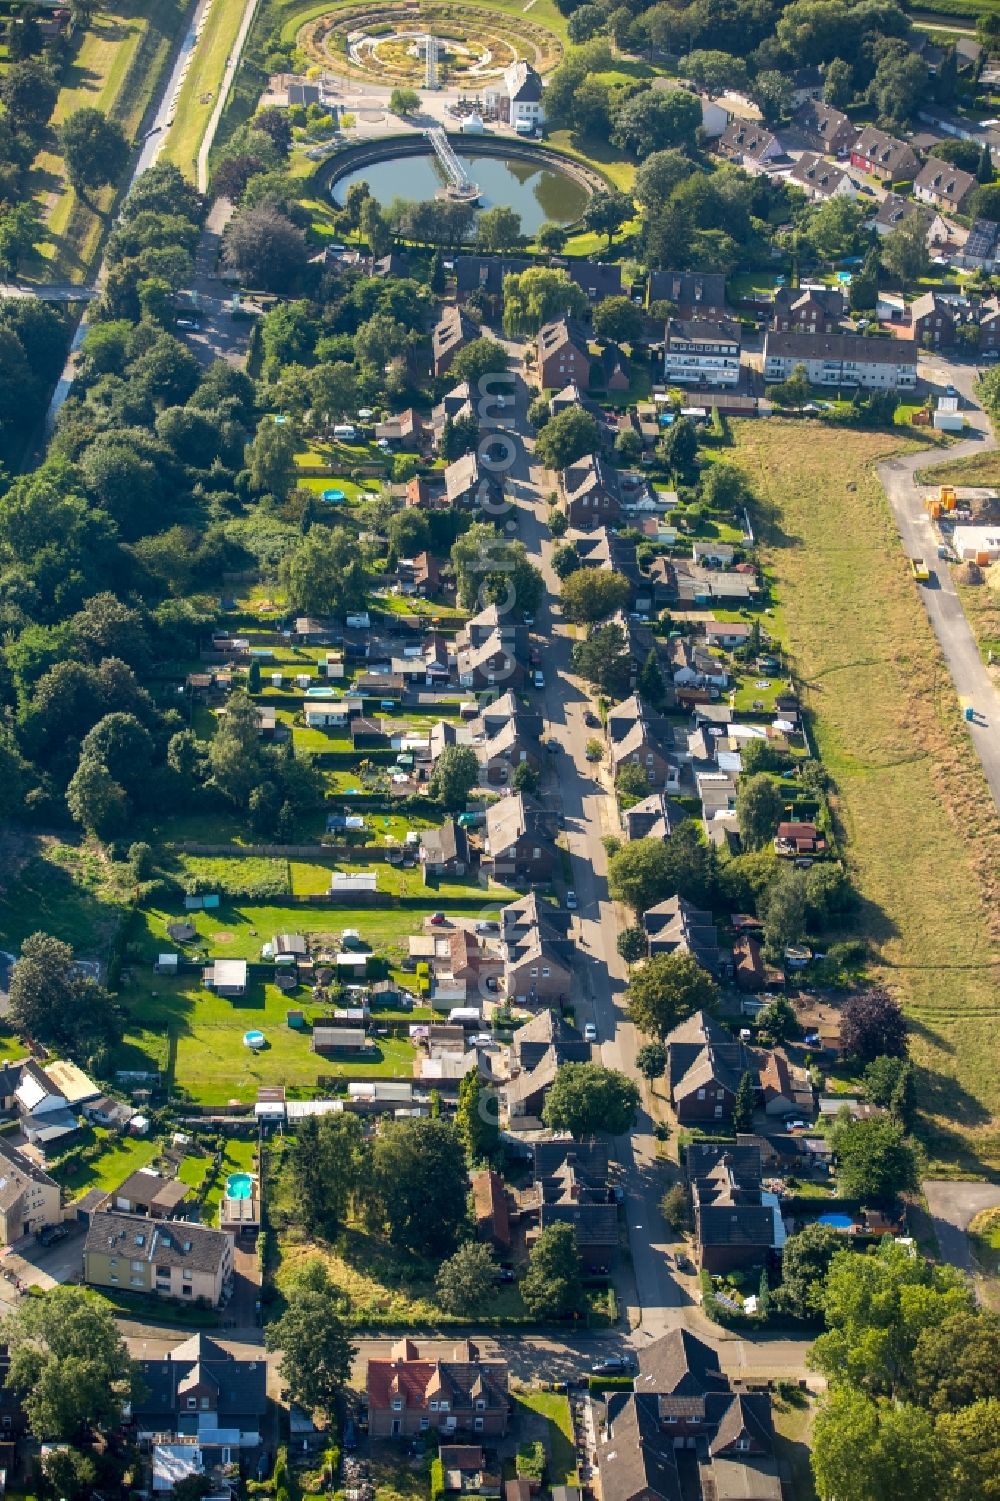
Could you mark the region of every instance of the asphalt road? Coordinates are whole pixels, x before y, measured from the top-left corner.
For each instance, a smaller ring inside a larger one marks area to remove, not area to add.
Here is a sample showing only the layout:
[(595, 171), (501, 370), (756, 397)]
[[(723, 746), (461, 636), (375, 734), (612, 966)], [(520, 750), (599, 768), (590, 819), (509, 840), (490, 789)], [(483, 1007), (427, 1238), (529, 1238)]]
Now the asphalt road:
[(940, 459), (926, 451), (879, 465), (878, 474), (890, 501), (906, 555), (925, 558), (932, 570), (932, 581), (918, 588), (950, 672), (962, 710), (969, 706), (976, 710), (976, 720), (967, 726), (984, 771), (995, 802), (1000, 808), (1000, 696), (988, 672), (964, 612), (948, 564), (937, 562), (937, 538), (923, 501), (928, 488), (917, 484), (914, 477), (917, 472), (945, 459), (949, 461), (980, 453), (997, 446), (989, 420), (979, 405), (973, 389), (977, 371), (972, 363), (945, 361), (941, 356), (930, 356), (921, 363), (921, 379), (942, 392), (949, 383), (961, 392), (972, 436), (948, 449)]
[(927, 1180), (923, 1184), (942, 1259), (972, 1275), (974, 1268), (967, 1233), (968, 1225), (975, 1216), (983, 1210), (1000, 1205), (1000, 1186), (976, 1181)]

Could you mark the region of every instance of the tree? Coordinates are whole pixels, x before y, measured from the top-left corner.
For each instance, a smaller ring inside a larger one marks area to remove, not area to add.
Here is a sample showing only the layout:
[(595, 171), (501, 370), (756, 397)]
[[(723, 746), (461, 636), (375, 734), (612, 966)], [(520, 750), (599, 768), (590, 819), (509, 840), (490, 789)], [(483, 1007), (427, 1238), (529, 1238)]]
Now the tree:
[(926, 62), (915, 52), (900, 43), (899, 49), (886, 52), (879, 63), (868, 91), (868, 98), (878, 111), (881, 121), (889, 128), (903, 126), (916, 110), (927, 89), (928, 69)]
[(906, 217), (881, 240), (879, 248), (881, 262), (885, 270), (903, 286), (910, 285), (924, 275), (929, 267), (930, 257), (927, 242), (927, 223), (921, 212), (914, 212)]
[(760, 109), (765, 120), (773, 124), (778, 122), (790, 112), (793, 99), (793, 88), (791, 78), (785, 73), (775, 69), (764, 69), (757, 73), (752, 85), (751, 96)]
[(573, 406), (566, 408), (550, 418), (536, 438), (536, 453), (548, 469), (557, 470), (565, 469), (586, 455), (594, 453), (599, 446), (599, 431), (597, 422), (593, 415), (582, 408)]
[(676, 89), (655, 90), (647, 88), (628, 95), (623, 93), (612, 106), (611, 125), (611, 142), (641, 159), (666, 148), (683, 146), (692, 148), (701, 122), (701, 105), (697, 96), (688, 90)]
[[(572, 647), (571, 660), (573, 671), (602, 693), (611, 696), (622, 696), (627, 689), (629, 666), (623, 629), (616, 623), (590, 625), (586, 641), (577, 641)], [(599, 753), (602, 746), (597, 742)]]
[(388, 108), (391, 113), (401, 117), (407, 117), (417, 113), (421, 105), (420, 95), (416, 90), (408, 87), (397, 86), (392, 89), (389, 100)]
[(438, 1302), (447, 1313), (461, 1317), (472, 1318), (484, 1313), (495, 1297), (497, 1263), (492, 1249), (487, 1245), (468, 1242), (440, 1265), (435, 1281)]
[[(553, 570), (558, 578), (563, 581), (567, 579), (581, 567), (581, 561), (575, 546), (571, 543), (565, 543), (553, 549), (551, 563)], [(555, 514), (565, 514), (559, 512)]]
[(585, 3), (576, 7), (570, 15), (567, 24), (567, 32), (570, 42), (577, 46), (585, 43), (603, 29), (606, 23), (606, 14), (599, 4)]
[(24, 1298), (15, 1311), (3, 1319), (0, 1329), (11, 1358), (6, 1385), (20, 1396), (33, 1436), (42, 1441), (69, 1441), (86, 1427), (108, 1432), (122, 1423), (125, 1404), (131, 1399), (136, 1369), (116, 1326), (110, 1304), (89, 1290), (67, 1284), (51, 1288), (44, 1298)]
[(479, 250), (485, 253), (503, 254), (517, 248), (522, 242), (521, 216), (508, 206), (498, 205), (480, 213), (476, 228), (476, 239)]
[(868, 1119), (838, 1121), (833, 1134), (833, 1146), (839, 1162), (838, 1180), (844, 1195), (868, 1202), (891, 1203), (902, 1193), (916, 1191), (919, 1185), (919, 1174), (915, 1150), (905, 1139), (903, 1125), (889, 1117), (873, 1117)]
[(669, 1228), (677, 1234), (683, 1233), (690, 1225), (690, 1205), (687, 1191), (681, 1183), (675, 1183), (664, 1193), (660, 1206), (663, 1217)]
[[(42, 1458), (42, 1472), (53, 1493), (64, 1501), (83, 1501), (94, 1494), (94, 1485), (97, 1475), (96, 1465), (90, 1455), (75, 1448), (51, 1448)], [(177, 1493), (175, 1488), (173, 1492), (175, 1498)]]
[(812, 1461), (817, 1491), (822, 1501), (912, 1501), (913, 1497), (944, 1494), (938, 1487), (942, 1475), (937, 1443), (931, 1418), (917, 1409), (870, 1403), (863, 1393), (846, 1385), (829, 1392), (823, 1399), (814, 1425)]
[(666, 703), (666, 686), (655, 648), (651, 648), (637, 680), (637, 692), (642, 700), (656, 710), (662, 710)]
[(617, 1136), (626, 1134), (631, 1128), (639, 1102), (639, 1088), (626, 1075), (597, 1063), (565, 1063), (560, 1067), (548, 1092), (543, 1110), (543, 1121), (553, 1131), (567, 1130), (577, 1140), (602, 1132)]
[(334, 1241), (344, 1226), (351, 1203), (359, 1193), (367, 1170), (368, 1150), (360, 1120), (346, 1113), (304, 1118), (300, 1123), (289, 1156), (289, 1172), (304, 1230), (309, 1235)]
[(982, 150), (974, 141), (955, 138), (947, 138), (932, 144), (928, 149), (928, 155), (947, 162), (975, 175), (978, 170)]
[(490, 603), (499, 603), (506, 610), (513, 599), (524, 613), (534, 613), (544, 595), (544, 582), (539, 569), (530, 563), (523, 542), (507, 542), (488, 523), (473, 523), (452, 545), (450, 557), (456, 576), (458, 602), (464, 608), (481, 608)]
[(777, 825), (785, 810), (785, 794), (779, 785), (768, 775), (759, 775), (741, 778), (737, 791), (736, 810), (741, 840), (747, 849), (761, 849), (773, 839)]
[(521, 762), (516, 766), (510, 783), (516, 792), (525, 792), (533, 795), (537, 793), (540, 785), (540, 776), (538, 770), (529, 762)]
[(501, 1154), (500, 1143), (498, 1105), (496, 1092), (485, 1087), (478, 1069), (473, 1069), (460, 1081), (458, 1103), (455, 1118), (455, 1127), (462, 1142), (470, 1165), (478, 1165), (495, 1162)]
[(964, 1273), (946, 1264), (930, 1263), (887, 1236), (865, 1256), (844, 1249), (833, 1255), (823, 1288), (822, 1305), (826, 1326), (807, 1357), (808, 1364), (834, 1382), (849, 1382), (863, 1389), (869, 1398), (902, 1396), (912, 1376), (914, 1349), (923, 1330), (943, 1323), (950, 1315), (974, 1309), (974, 1300)]
[[(7, 278), (16, 276), (23, 257), (48, 236), (37, 204), (33, 199), (14, 204), (7, 203), (0, 206), (0, 268)], [(24, 336), (19, 335), (22, 345), (30, 355), (36, 352), (25, 344)]]
[(768, 398), (780, 406), (789, 407), (799, 410), (811, 400), (812, 391), (808, 376), (807, 367), (803, 364), (797, 364), (787, 380), (767, 387)]
[(688, 951), (678, 950), (668, 954), (656, 954), (631, 975), (626, 995), (628, 1015), (639, 1030), (653, 1037), (663, 1038), (680, 1023), (698, 1011), (714, 1011), (718, 1004), (719, 994), (717, 984)]
[(96, 108), (86, 107), (70, 115), (57, 132), (70, 183), (80, 192), (116, 182), (125, 169), (129, 154), (129, 143), (118, 123)]
[(556, 1223), (543, 1229), (530, 1253), (527, 1271), (520, 1285), (522, 1300), (529, 1313), (537, 1319), (559, 1318), (577, 1314), (582, 1311), (585, 1296), (582, 1284), (582, 1269), (574, 1227), (568, 1223)]
[(392, 247), (392, 231), (387, 219), (380, 206), (373, 198), (369, 198), (362, 206), (359, 218), (359, 234), (367, 243), (373, 257), (379, 258), (386, 255)]
[(637, 1052), (636, 1059), (636, 1066), (641, 1075), (650, 1082), (665, 1075), (667, 1061), (666, 1052), (662, 1044), (656, 1042), (643, 1045)]
[(564, 271), (541, 267), (532, 267), (522, 272), (505, 275), (503, 285), (503, 330), (510, 337), (532, 336), (547, 322), (558, 316), (581, 317), (587, 308), (586, 294)]
[(672, 875), (670, 855), (666, 844), (660, 840), (644, 838), (627, 842), (608, 862), (608, 889), (613, 899), (630, 907), (638, 917), (669, 894)]
[(756, 1099), (754, 1076), (748, 1071), (743, 1071), (734, 1100), (733, 1115), (733, 1127), (736, 1132), (749, 1132), (752, 1128), (753, 1115)]
[(786, 996), (778, 995), (761, 1008), (757, 1016), (758, 1037), (763, 1041), (769, 1041), (771, 1045), (778, 1045), (801, 1036), (801, 1028), (794, 1009)]
[(683, 477), (692, 470), (697, 455), (698, 439), (696, 429), (689, 419), (681, 417), (672, 424), (662, 442), (664, 457), (667, 466), (677, 474)]
[(594, 311), (594, 331), (597, 337), (622, 342), (632, 342), (638, 339), (642, 330), (642, 313), (628, 296), (616, 296), (603, 299)]
[(11, 63), (0, 77), (0, 97), (11, 123), (17, 130), (44, 125), (52, 113), (59, 91), (58, 83), (48, 67), (35, 59), (25, 59)]
[(495, 340), (484, 336), (469, 342), (454, 356), (448, 377), (458, 382), (466, 381), (474, 388), (485, 374), (506, 371), (509, 365), (509, 356), (504, 346)]
[(95, 981), (75, 968), (71, 947), (46, 933), (36, 932), (25, 939), (11, 975), (9, 991), (9, 1017), (14, 1027), (22, 1034), (78, 1059), (85, 1059), (118, 1040), (121, 1025), (107, 992)]
[(647, 214), (655, 214), (663, 209), (675, 189), (692, 174), (695, 169), (692, 162), (683, 152), (671, 149), (650, 153), (637, 170), (634, 187), (635, 196)]
[(641, 926), (636, 925), (624, 929), (618, 934), (616, 942), (618, 953), (630, 965), (635, 964), (646, 957), (648, 945), (645, 930)]
[(1000, 1316), (988, 1308), (978, 1307), (974, 1311), (965, 1309), (951, 1314), (940, 1323), (928, 1324), (917, 1336), (907, 1377), (907, 1396), (921, 1406), (937, 1413), (956, 1412), (980, 1399), (1000, 1400)]
[(774, 962), (780, 961), (788, 947), (799, 943), (804, 935), (806, 926), (805, 882), (801, 871), (783, 868), (769, 887), (766, 895), (759, 904), (764, 925), (764, 950), (767, 957)]
[(308, 373), (310, 401), (315, 412), (328, 422), (335, 422), (354, 411), (358, 404), (358, 393), (356, 376), (352, 366), (342, 361), (330, 363), (320, 363)]
[(308, 615), (321, 616), (359, 608), (365, 600), (367, 577), (358, 554), (356, 538), (342, 527), (332, 528), (318, 526), (310, 529), (309, 533), (282, 559), (279, 574), (291, 610)]
[(121, 830), (127, 821), (129, 809), (129, 800), (124, 788), (114, 780), (105, 764), (96, 758), (83, 755), (67, 788), (66, 800), (71, 816), (91, 835), (99, 839), (107, 839)]
[(373, 1205), (386, 1225), (391, 1243), (407, 1251), (433, 1257), (451, 1254), (467, 1216), (466, 1197), (468, 1185), (463, 1148), (455, 1127), (441, 1119), (397, 1120), (383, 1127), (372, 1146), (372, 1183)]
[(977, 181), (981, 184), (991, 184), (994, 179), (994, 171), (991, 148), (988, 143), (984, 142), (981, 149), (976, 171)]
[(625, 762), (618, 771), (615, 780), (615, 788), (621, 798), (629, 798), (634, 801), (644, 799), (649, 793), (649, 782), (645, 769), (639, 764), (632, 762)]
[(265, 417), (260, 421), (253, 442), (247, 446), (245, 457), (252, 488), (259, 494), (269, 493), (279, 500), (286, 499), (292, 487), (295, 470), (294, 460), (297, 444), (294, 429), (288, 425), (276, 423), (273, 418)]
[(1000, 184), (989, 183), (979, 187), (973, 195), (969, 210), (970, 216), (975, 219), (982, 218), (994, 221), (1000, 220)]
[(729, 90), (744, 91), (748, 88), (747, 66), (744, 59), (723, 51), (710, 49), (693, 51), (681, 60), (682, 72), (693, 81), (702, 92), (717, 96)]
[(614, 444), (616, 462), (623, 465), (632, 466), (639, 464), (643, 453), (643, 443), (640, 435), (631, 428), (623, 427), (617, 433)]
[(449, 745), (444, 747), (434, 766), (429, 785), (430, 795), (442, 803), (447, 810), (454, 812), (461, 811), (465, 808), (470, 792), (478, 784), (479, 765), (475, 752), (468, 746)]
[(866, 1065), (863, 1075), (866, 1095), (872, 1103), (888, 1110), (905, 1128), (910, 1125), (915, 1108), (915, 1085), (913, 1065), (907, 1058), (882, 1056), (874, 1059)]
[(226, 228), (222, 257), (227, 267), (238, 272), (250, 285), (273, 291), (285, 291), (291, 288), (305, 267), (308, 258), (304, 233), (285, 214), (268, 202), (238, 210)]
[(604, 234), (607, 239), (607, 247), (610, 251), (614, 236), (620, 228), (634, 216), (634, 206), (632, 198), (626, 192), (607, 190), (597, 190), (592, 195), (584, 212), (583, 221), (587, 228), (596, 234)]
[(975, 1401), (955, 1413), (943, 1414), (936, 1423), (935, 1434), (949, 1481), (942, 1494), (982, 1498), (982, 1501), (995, 1501), (1000, 1492), (1000, 1402), (995, 1397)]
[(819, 260), (836, 261), (856, 251), (863, 221), (867, 211), (864, 205), (847, 196), (833, 196), (810, 210), (805, 232), (808, 242)]
[(546, 222), (541, 225), (536, 233), (536, 241), (540, 249), (548, 254), (559, 255), (564, 250), (568, 237), (568, 232), (564, 226), (550, 222)]
[(876, 987), (848, 998), (841, 1011), (841, 1047), (846, 1054), (868, 1061), (881, 1056), (905, 1057), (907, 1049), (905, 1018), (898, 1003), (882, 987)]
[(816, 1318), (822, 1311), (826, 1275), (834, 1256), (843, 1249), (843, 1236), (834, 1226), (813, 1222), (787, 1239), (782, 1257), (782, 1281), (778, 1300), (782, 1309), (798, 1319)]
[(834, 57), (827, 65), (824, 71), (823, 97), (825, 102), (839, 109), (850, 103), (853, 96), (853, 75), (851, 65), (843, 59)]
[(313, 1262), (288, 1293), (283, 1314), (265, 1327), (265, 1345), (268, 1351), (281, 1351), (279, 1370), (290, 1399), (311, 1413), (320, 1412), (333, 1421), (341, 1393), (349, 1380), (356, 1349), (352, 1344), (342, 1322), (340, 1295), (330, 1282), (322, 1263)]
[(592, 623), (607, 619), (625, 606), (630, 596), (630, 583), (621, 575), (601, 570), (580, 568), (562, 581), (561, 598), (564, 617), (572, 623)]

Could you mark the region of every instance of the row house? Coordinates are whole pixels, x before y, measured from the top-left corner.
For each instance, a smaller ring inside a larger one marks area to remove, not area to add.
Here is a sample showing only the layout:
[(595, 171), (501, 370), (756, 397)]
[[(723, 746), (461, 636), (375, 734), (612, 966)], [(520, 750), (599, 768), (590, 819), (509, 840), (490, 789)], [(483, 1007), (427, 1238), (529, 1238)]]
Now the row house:
[(643, 915), (642, 926), (646, 936), (649, 956), (678, 953), (688, 953), (712, 976), (718, 978), (726, 972), (728, 965), (720, 950), (717, 930), (710, 912), (700, 909), (683, 897), (677, 894), (649, 908)]
[(589, 350), (589, 339), (585, 327), (575, 319), (565, 317), (543, 325), (536, 338), (536, 368), (539, 384), (543, 390), (560, 390), (572, 381), (584, 389), (589, 388), (592, 359)]
[(465, 509), (498, 504), (502, 497), (502, 490), (494, 474), (483, 467), (476, 452), (471, 452), (446, 465), (443, 477), (448, 506)]
[[(532, 892), (501, 909), (501, 946), (504, 988), (508, 997), (521, 1005), (559, 1003), (570, 993), (572, 948), (569, 936), (569, 915), (539, 902), (537, 895)], [(560, 1017), (546, 1012), (547, 1021), (534, 1020), (516, 1032), (512, 1046), (512, 1059), (519, 1069), (533, 1066), (554, 1041), (569, 1040)]]
[(613, 524), (621, 519), (625, 503), (620, 474), (597, 453), (585, 457), (577, 463), (562, 471), (559, 478), (564, 510), (570, 526), (580, 530), (589, 530), (596, 526)]
[(432, 444), (435, 450), (440, 449), (445, 424), (449, 419), (453, 422), (458, 419), (474, 418), (476, 414), (472, 400), (472, 392), (469, 383), (463, 381), (448, 391), (432, 409), (430, 429)]
[(834, 157), (848, 154), (858, 135), (857, 128), (844, 113), (821, 100), (808, 100), (798, 109), (793, 118), (795, 125), (805, 138), (812, 149), (819, 154)]
[(913, 191), (916, 199), (940, 211), (962, 213), (979, 185), (975, 176), (933, 156), (926, 161), (914, 180)]
[(850, 161), (853, 166), (884, 183), (891, 184), (914, 180), (920, 166), (919, 158), (909, 144), (873, 126), (866, 126), (851, 148)]
[(774, 295), (770, 327), (778, 331), (800, 331), (814, 334), (834, 332), (838, 329), (846, 313), (846, 303), (843, 293), (837, 290), (820, 287), (809, 286), (796, 289), (782, 287)]
[(496, 602), (491, 602), (468, 620), (456, 636), (456, 648), (478, 647), (494, 637), (499, 637), (503, 644), (520, 657), (524, 656), (528, 648), (528, 629), (523, 622), (516, 620), (510, 610), (502, 610)]
[(665, 300), (673, 304), (676, 318), (685, 321), (700, 319), (718, 320), (730, 313), (727, 302), (725, 276), (721, 273), (651, 271), (648, 282), (648, 305)]
[(473, 747), (480, 765), (481, 781), (491, 787), (507, 786), (517, 766), (526, 765), (539, 774), (542, 767), (542, 754), (540, 742), (541, 716), (524, 711), (511, 693), (502, 696), (513, 706), (505, 716), (482, 716), (470, 726), (474, 736)]
[(717, 1351), (686, 1329), (678, 1327), (638, 1352), (639, 1369), (632, 1392), (610, 1393), (596, 1453), (603, 1501), (733, 1501), (781, 1501), (785, 1493), (777, 1461), (770, 1397), (766, 1392), (748, 1392), (721, 1373)]
[(786, 381), (798, 365), (804, 365), (810, 384), (823, 387), (861, 387), (871, 389), (914, 390), (917, 382), (917, 352), (911, 341), (847, 334), (817, 335), (769, 330), (764, 337), (764, 379), (769, 382)]
[(402, 1438), (411, 1439), (429, 1431), (449, 1435), (460, 1431), (498, 1438), (506, 1434), (508, 1419), (508, 1370), (504, 1361), (483, 1359), (476, 1345), (467, 1339), (456, 1344), (450, 1358), (422, 1357), (418, 1346), (407, 1337), (395, 1343), (388, 1358), (369, 1358), (366, 1379), (369, 1431), (373, 1439)]
[(524, 680), (524, 668), (498, 630), (480, 644), (459, 650), (456, 661), (458, 683), (463, 688), (478, 692), (493, 688), (499, 688), (504, 691), (520, 687)]
[(693, 1200), (696, 1247), (701, 1268), (717, 1275), (765, 1265), (772, 1253), (782, 1249), (786, 1237), (776, 1194), (763, 1190), (760, 1151), (755, 1147), (742, 1147), (724, 1143), (693, 1143), (686, 1152), (686, 1167)]
[(466, 345), (479, 336), (479, 327), (457, 306), (448, 306), (443, 310), (439, 320), (432, 330), (432, 372), (435, 378), (443, 377), (448, 371), (457, 353)]
[(744, 1072), (756, 1073), (750, 1051), (707, 1013), (700, 1011), (677, 1026), (665, 1038), (668, 1094), (680, 1124), (727, 1123), (731, 1120), (736, 1094)]
[(571, 538), (580, 559), (581, 567), (611, 571), (627, 580), (631, 590), (627, 603), (627, 611), (645, 614), (653, 611), (653, 595), (648, 577), (642, 572), (637, 561), (636, 544), (603, 526), (597, 531)]
[(549, 880), (560, 862), (555, 844), (556, 820), (553, 814), (522, 793), (502, 798), (487, 810), (485, 849), (494, 879), (506, 877), (539, 882)]
[(789, 171), (786, 180), (806, 193), (809, 198), (816, 202), (823, 202), (836, 197), (856, 198), (858, 194), (857, 185), (847, 172), (821, 156), (811, 152), (804, 152)]
[(678, 792), (680, 783), (680, 769), (673, 755), (672, 735), (669, 721), (649, 710), (637, 693), (609, 711), (606, 724), (612, 775), (616, 778), (621, 766), (628, 764), (640, 766), (644, 770), (650, 788)]
[(531, 1189), (521, 1196), (521, 1208), (529, 1212), (535, 1224), (527, 1231), (526, 1240), (529, 1248), (540, 1234), (555, 1224), (568, 1224), (572, 1226), (582, 1267), (589, 1272), (608, 1270), (618, 1250), (619, 1234), (617, 1204), (608, 1182), (608, 1155), (604, 1145), (576, 1143), (571, 1138), (535, 1144), (534, 1152), (533, 1183)]
[(753, 174), (763, 173), (769, 165), (784, 156), (783, 149), (776, 137), (760, 122), (736, 117), (715, 141), (714, 148), (719, 156)]
[(554, 1082), (560, 1067), (568, 1063), (588, 1062), (591, 1056), (591, 1047), (576, 1028), (553, 1010), (547, 1009), (540, 1012), (515, 1033), (515, 1046), (511, 1052), (511, 1076), (506, 1089), (506, 1101), (509, 1120), (540, 1118), (548, 1091)]
[(666, 324), (664, 343), (664, 377), (668, 384), (718, 386), (734, 387), (739, 383), (741, 338), (739, 324), (726, 320), (713, 320), (698, 318), (686, 321), (672, 318)]

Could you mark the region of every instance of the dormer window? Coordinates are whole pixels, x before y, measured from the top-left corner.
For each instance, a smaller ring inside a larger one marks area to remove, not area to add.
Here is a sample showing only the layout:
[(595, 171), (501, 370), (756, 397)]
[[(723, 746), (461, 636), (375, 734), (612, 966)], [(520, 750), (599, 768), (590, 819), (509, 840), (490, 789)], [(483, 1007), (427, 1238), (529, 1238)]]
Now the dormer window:
[(448, 1412), (450, 1405), (448, 1400), (441, 1399), (440, 1404), (440, 1412)]
[(190, 1410), (197, 1410), (198, 1399), (195, 1397), (187, 1397), (187, 1408)]
[(392, 1402), (392, 1410), (396, 1412), (402, 1411), (403, 1403), (401, 1398), (394, 1398)]
[(475, 1407), (477, 1411), (484, 1411), (486, 1407), (486, 1403), (485, 1400), (480, 1398), (476, 1400)]

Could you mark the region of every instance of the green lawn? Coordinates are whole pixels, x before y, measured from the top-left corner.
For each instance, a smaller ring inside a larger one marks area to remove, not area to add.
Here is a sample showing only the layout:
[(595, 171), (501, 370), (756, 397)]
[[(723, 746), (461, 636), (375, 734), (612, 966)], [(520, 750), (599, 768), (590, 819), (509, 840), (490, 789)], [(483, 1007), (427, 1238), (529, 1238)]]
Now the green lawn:
[(999, 949), (997, 876), (1000, 865), (1000, 825), (960, 719), (954, 690), (907, 567), (888, 505), (873, 466), (890, 453), (913, 450), (904, 435), (866, 433), (774, 419), (766, 423), (734, 422), (735, 455), (764, 508), (762, 546), (782, 600), (786, 642), (824, 766), (833, 780), (833, 813), (862, 905), (847, 934), (867, 940), (876, 976), (900, 996), (910, 1022), (924, 1137), (932, 1159), (982, 1172), (1000, 1163), (1000, 1090), (995, 1062)]
[(623, 191), (631, 190), (635, 179), (636, 164), (626, 158), (606, 139), (580, 135), (567, 130), (554, 130), (546, 136), (546, 146), (584, 163), (607, 178), (615, 187)]
[(118, 1136), (99, 1127), (86, 1129), (80, 1140), (81, 1146), (103, 1141), (104, 1149), (98, 1159), (77, 1165), (70, 1170), (54, 1169), (53, 1175), (72, 1198), (79, 1197), (94, 1187), (111, 1192), (132, 1173), (148, 1165), (159, 1154), (160, 1142), (156, 1139)]
[(80, 957), (102, 957), (121, 920), (121, 910), (105, 881), (103, 864), (76, 847), (45, 839), (29, 841), (28, 858), (16, 873), (8, 870), (0, 899), (0, 947), (15, 951), (29, 934), (42, 930), (68, 943)]
[[(252, 1173), (256, 1171), (255, 1164), (257, 1145), (255, 1140), (227, 1139), (224, 1144), (222, 1164), (204, 1198), (202, 1212), (202, 1224), (216, 1225), (222, 1198), (229, 1175), (238, 1172)], [(212, 1167), (213, 1154), (210, 1150), (203, 1156), (189, 1152), (182, 1160), (177, 1171), (178, 1179), (195, 1190), (199, 1189)]]
[(211, 8), (178, 99), (175, 122), (168, 135), (162, 159), (175, 163), (189, 180), (195, 180), (197, 157), (211, 114), (217, 103), (227, 63), (243, 18), (243, 6), (234, 0), (227, 4), (219, 0)]
[(568, 1399), (562, 1394), (529, 1389), (514, 1392), (515, 1421), (524, 1421), (527, 1414), (533, 1414), (544, 1419), (547, 1426), (544, 1440), (548, 1457), (547, 1462), (546, 1481), (549, 1486), (565, 1484), (576, 1485), (578, 1481), (573, 1430)]

